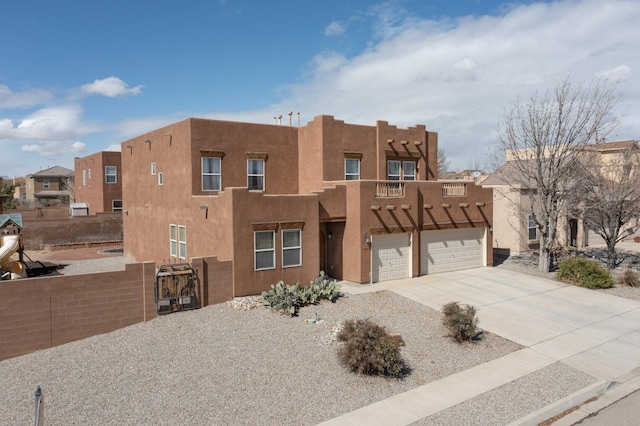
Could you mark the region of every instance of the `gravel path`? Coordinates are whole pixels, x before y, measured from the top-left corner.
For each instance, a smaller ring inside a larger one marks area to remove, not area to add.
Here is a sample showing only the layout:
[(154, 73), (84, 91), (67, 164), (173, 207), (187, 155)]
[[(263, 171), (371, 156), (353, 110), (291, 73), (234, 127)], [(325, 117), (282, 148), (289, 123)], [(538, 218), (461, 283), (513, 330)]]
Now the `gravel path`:
[[(237, 310), (223, 304), (161, 317), (120, 330), (0, 362), (0, 375), (3, 384), (0, 390), (0, 424), (28, 424), (33, 421), (33, 394), (37, 384), (42, 387), (45, 397), (46, 425), (125, 424), (235, 424), (300, 425), (315, 424), (379, 400), (499, 357), (518, 349), (519, 345), (488, 333), (481, 343), (459, 345), (447, 338), (438, 312), (390, 292), (381, 292), (345, 297), (336, 302), (303, 308), (299, 317), (291, 318), (276, 314), (265, 308)], [(356, 376), (340, 366), (335, 354), (338, 343), (332, 341), (334, 326), (347, 318), (369, 318), (386, 327), (388, 331), (400, 333), (406, 342), (402, 352), (413, 371), (405, 380)], [(317, 324), (308, 324), (305, 319), (317, 316), (322, 320)]]

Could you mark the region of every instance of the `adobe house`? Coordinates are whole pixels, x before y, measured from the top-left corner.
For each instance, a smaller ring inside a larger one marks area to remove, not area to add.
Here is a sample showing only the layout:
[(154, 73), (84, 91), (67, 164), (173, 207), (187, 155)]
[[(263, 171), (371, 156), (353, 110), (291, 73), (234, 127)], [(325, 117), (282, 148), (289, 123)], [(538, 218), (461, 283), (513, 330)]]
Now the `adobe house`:
[(138, 261), (149, 260), (159, 264), (189, 262), (198, 257), (216, 256), (219, 261), (232, 261), (231, 285), (235, 296), (257, 294), (279, 281), (307, 283), (322, 271), (335, 278), (360, 283), (367, 283), (488, 265), (493, 263), (491, 242), (492, 192), (471, 182), (437, 181), (437, 133), (426, 130), (424, 125), (401, 129), (380, 120), (373, 126), (348, 124), (329, 116), (317, 116), (311, 122), (299, 127), (234, 122), (191, 118), (122, 142), (124, 255)]
[(88, 210), (88, 214), (93, 215), (104, 212), (117, 212), (123, 210), (122, 193), (122, 180), (121, 153), (112, 151), (102, 151), (81, 158), (77, 157), (74, 160), (75, 186), (74, 190), (76, 203), (85, 203)]

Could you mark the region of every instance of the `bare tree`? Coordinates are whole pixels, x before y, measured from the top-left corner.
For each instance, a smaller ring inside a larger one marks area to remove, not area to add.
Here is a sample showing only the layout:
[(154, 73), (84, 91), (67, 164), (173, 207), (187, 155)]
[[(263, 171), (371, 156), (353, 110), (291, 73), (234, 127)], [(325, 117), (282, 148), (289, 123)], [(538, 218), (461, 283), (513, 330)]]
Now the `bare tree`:
[(438, 176), (439, 176), (448, 172), (450, 167), (450, 162), (447, 158), (445, 153), (443, 149), (439, 148), (437, 152), (437, 158)]
[(499, 137), (506, 160), (512, 162), (516, 172), (504, 179), (511, 187), (526, 191), (530, 199), (529, 215), (535, 222), (540, 240), (539, 271), (550, 271), (553, 265), (550, 254), (556, 241), (558, 220), (564, 207), (565, 191), (569, 191), (571, 186), (571, 173), (582, 150), (591, 140), (608, 135), (616, 124), (610, 115), (619, 98), (614, 92), (615, 86), (610, 84), (609, 80), (596, 80), (587, 86), (572, 83), (567, 79), (557, 87), (542, 94), (536, 93), (526, 101), (517, 99), (504, 114), (499, 123)]
[(589, 145), (581, 159), (580, 170), (576, 175), (575, 183), (569, 196), (569, 208), (575, 216), (580, 217), (587, 226), (603, 238), (607, 246), (607, 266), (613, 269), (616, 265), (616, 244), (626, 237), (635, 232), (640, 226), (640, 148), (635, 141), (629, 141), (625, 148), (614, 154), (603, 154), (601, 149), (602, 145)]

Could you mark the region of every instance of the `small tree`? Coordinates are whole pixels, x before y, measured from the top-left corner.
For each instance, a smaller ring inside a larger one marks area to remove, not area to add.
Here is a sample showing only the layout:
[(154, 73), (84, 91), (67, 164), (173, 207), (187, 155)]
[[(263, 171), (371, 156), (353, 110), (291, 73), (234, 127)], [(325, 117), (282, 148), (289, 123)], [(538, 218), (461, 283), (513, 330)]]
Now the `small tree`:
[(571, 201), (569, 206), (574, 215), (581, 218), (585, 224), (603, 238), (607, 246), (607, 268), (614, 268), (616, 264), (616, 244), (629, 235), (634, 233), (640, 226), (640, 148), (636, 143), (630, 141), (620, 152), (604, 154), (600, 144), (587, 146), (581, 159), (580, 168), (576, 174), (573, 189), (569, 195)]
[(568, 79), (557, 87), (543, 94), (536, 93), (526, 101), (516, 100), (501, 118), (499, 126), (499, 138), (506, 160), (512, 162), (516, 172), (502, 179), (511, 186), (526, 193), (530, 199), (529, 216), (533, 218), (540, 240), (539, 271), (550, 271), (552, 266), (550, 253), (556, 241), (558, 219), (565, 206), (565, 196), (570, 190), (572, 184), (571, 177), (578, 157), (589, 141), (609, 134), (616, 123), (610, 115), (619, 98), (608, 80), (597, 80), (586, 86), (572, 84)]
[(14, 191), (15, 186), (11, 184), (4, 178), (0, 176), (0, 213), (7, 210), (15, 208), (15, 205), (13, 197)]

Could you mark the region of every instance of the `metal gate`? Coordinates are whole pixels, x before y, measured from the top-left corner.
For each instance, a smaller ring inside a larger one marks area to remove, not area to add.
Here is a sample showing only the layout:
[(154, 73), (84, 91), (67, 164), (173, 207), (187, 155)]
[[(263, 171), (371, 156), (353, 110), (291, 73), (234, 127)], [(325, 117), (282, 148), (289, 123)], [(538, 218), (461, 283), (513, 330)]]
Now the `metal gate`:
[(194, 271), (188, 263), (176, 264), (163, 265), (159, 268), (156, 276), (155, 291), (155, 297), (157, 309), (157, 313), (161, 315), (184, 310), (195, 309), (195, 300)]

